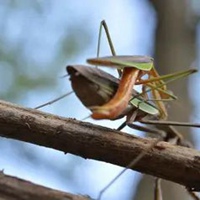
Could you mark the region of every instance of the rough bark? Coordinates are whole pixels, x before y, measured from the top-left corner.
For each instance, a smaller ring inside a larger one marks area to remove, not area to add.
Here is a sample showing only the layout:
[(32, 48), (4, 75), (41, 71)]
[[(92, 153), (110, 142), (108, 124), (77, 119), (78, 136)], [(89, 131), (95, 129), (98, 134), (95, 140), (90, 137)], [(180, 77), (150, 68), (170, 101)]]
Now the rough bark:
[[(125, 167), (140, 153), (146, 151), (156, 139), (144, 138), (140, 138), (121, 132), (88, 123), (82, 122), (72, 119), (63, 118), (45, 113), (33, 109), (23, 108), (0, 100), (0, 136), (28, 142), (62, 151), (65, 153), (71, 153), (83, 157), (107, 162)], [(159, 142), (155, 147), (148, 151), (145, 155), (132, 169), (148, 174), (172, 181), (200, 191), (200, 152), (195, 150), (170, 144), (165, 142)]]
[(15, 199), (24, 200), (38, 200), (36, 199), (45, 200), (73, 200), (89, 200), (90, 198), (86, 196), (76, 195), (51, 189), (46, 187), (41, 186), (18, 178), (6, 175), (2, 172), (0, 172), (0, 199), (3, 200), (17, 200)]

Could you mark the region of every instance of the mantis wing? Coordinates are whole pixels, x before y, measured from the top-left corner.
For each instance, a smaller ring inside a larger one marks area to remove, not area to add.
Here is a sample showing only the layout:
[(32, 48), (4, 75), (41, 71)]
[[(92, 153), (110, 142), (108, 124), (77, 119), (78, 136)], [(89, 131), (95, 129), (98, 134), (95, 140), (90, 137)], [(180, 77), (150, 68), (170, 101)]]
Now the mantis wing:
[(143, 102), (145, 101), (138, 98), (134, 98), (130, 100), (130, 104), (132, 104), (134, 106), (139, 108), (140, 110), (152, 115), (158, 115), (159, 113), (158, 109), (152, 105), (145, 102)]
[(122, 69), (126, 67), (132, 67), (141, 70), (145, 71), (149, 71), (152, 69), (153, 65), (153, 58), (146, 56), (108, 56), (106, 57), (86, 59), (89, 64), (101, 66), (106, 66), (115, 68), (120, 69)]

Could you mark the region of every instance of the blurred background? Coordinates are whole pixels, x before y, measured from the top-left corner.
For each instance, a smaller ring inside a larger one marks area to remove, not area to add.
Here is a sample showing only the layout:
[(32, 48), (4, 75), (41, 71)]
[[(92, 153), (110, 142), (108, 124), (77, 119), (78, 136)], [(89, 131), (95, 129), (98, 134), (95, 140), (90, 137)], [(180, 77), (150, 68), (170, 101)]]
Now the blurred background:
[[(66, 74), (65, 66), (69, 64), (85, 64), (86, 58), (95, 57), (96, 53), (100, 20), (106, 19), (117, 54), (124, 55), (149, 55), (154, 57), (157, 69), (162, 74), (170, 73), (192, 67), (199, 68), (200, 26), (199, 27), (200, 5), (199, 0), (170, 0), (166, 1), (156, 0), (107, 0), (97, 1), (87, 0), (83, 2), (70, 0), (66, 1), (45, 0), (25, 1), (9, 0), (1, 1), (0, 14), (0, 99), (33, 108), (72, 90), (68, 78), (60, 78)], [(96, 198), (102, 188), (120, 172), (122, 168), (109, 164), (85, 159), (53, 150), (17, 141), (0, 138), (1, 153), (0, 158), (0, 170), (4, 169), (5, 173), (29, 180), (33, 182), (53, 188), (77, 194), (84, 194)], [(199, 73), (185, 79), (170, 84), (169, 87), (180, 99), (169, 106), (170, 120), (200, 122), (199, 109), (199, 99), (198, 92), (200, 88), (198, 83)], [(108, 200), (112, 199), (119, 200), (153, 199), (154, 177), (145, 176), (129, 170), (105, 192), (103, 199)], [(81, 104), (74, 94), (50, 106), (41, 109), (44, 111), (62, 116), (76, 118), (80, 120), (89, 115), (89, 111)], [(191, 199), (181, 186), (163, 181), (164, 199), (185, 200)], [(188, 138), (195, 141), (194, 145), (198, 150), (200, 139), (197, 135), (200, 131), (196, 129), (184, 129), (179, 130)], [(111, 55), (105, 36), (103, 36), (100, 56)], [(102, 125), (115, 128), (119, 126), (120, 122), (100, 121)], [(133, 130), (126, 129), (130, 134), (137, 132)], [(87, 121), (98, 123), (89, 119)]]

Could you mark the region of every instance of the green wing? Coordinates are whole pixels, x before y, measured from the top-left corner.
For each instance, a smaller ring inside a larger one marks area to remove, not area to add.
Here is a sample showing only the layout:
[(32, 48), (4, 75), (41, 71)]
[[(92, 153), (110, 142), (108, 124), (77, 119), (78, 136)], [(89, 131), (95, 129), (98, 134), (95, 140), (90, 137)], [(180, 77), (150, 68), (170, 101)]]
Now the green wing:
[(136, 68), (140, 70), (148, 71), (152, 69), (153, 65), (153, 58), (146, 56), (110, 56), (106, 57), (96, 58), (87, 59), (87, 61), (89, 64), (101, 66), (105, 66), (117, 68), (122, 69), (126, 67), (131, 67)]
[(153, 115), (157, 115), (159, 114), (159, 110), (155, 107), (154, 106), (143, 101), (137, 98), (135, 98), (131, 100), (130, 103), (136, 107), (137, 107), (141, 110), (149, 114)]

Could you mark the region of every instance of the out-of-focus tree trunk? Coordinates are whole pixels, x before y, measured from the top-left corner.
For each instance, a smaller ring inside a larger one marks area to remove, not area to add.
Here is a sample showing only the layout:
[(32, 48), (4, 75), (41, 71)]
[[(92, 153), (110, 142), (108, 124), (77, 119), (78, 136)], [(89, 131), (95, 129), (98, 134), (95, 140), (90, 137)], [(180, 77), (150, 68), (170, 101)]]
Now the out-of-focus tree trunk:
[[(157, 13), (157, 26), (155, 40), (155, 53), (154, 55), (156, 67), (161, 74), (165, 74), (170, 73), (181, 70), (186, 69), (191, 65), (195, 58), (195, 29), (194, 24), (192, 18), (189, 1), (185, 0), (169, 0), (165, 1), (159, 0), (150, 0)], [(192, 107), (188, 94), (188, 84), (186, 80), (180, 80), (175, 82), (168, 87), (177, 95), (181, 102), (179, 106), (179, 102), (171, 104), (169, 111), (169, 119), (179, 121), (189, 121), (191, 111)], [(189, 198), (184, 188), (178, 185), (168, 182), (164, 181), (162, 182), (163, 196), (164, 200), (170, 199), (177, 200), (188, 200)], [(153, 199), (153, 177), (145, 176), (140, 182), (138, 186), (136, 195), (135, 200), (147, 200)], [(182, 132), (189, 132), (185, 129), (182, 128), (178, 129)], [(191, 140), (191, 138), (188, 134), (186, 137)]]

